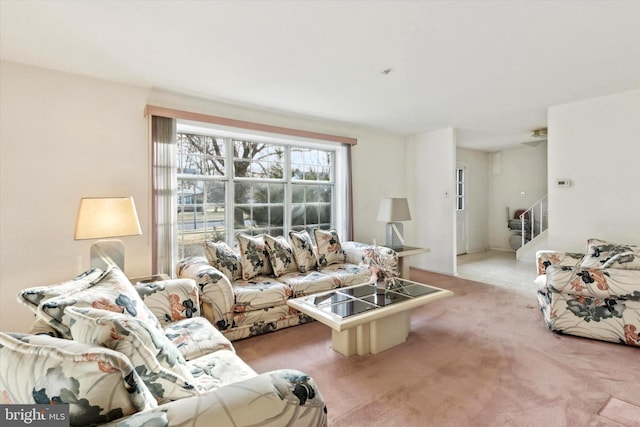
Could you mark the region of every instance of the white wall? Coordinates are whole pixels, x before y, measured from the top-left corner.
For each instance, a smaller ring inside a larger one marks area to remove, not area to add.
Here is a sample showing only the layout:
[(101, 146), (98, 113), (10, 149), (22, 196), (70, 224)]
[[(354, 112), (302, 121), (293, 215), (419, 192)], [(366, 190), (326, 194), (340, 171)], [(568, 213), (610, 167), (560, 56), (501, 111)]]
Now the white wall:
[[(640, 244), (640, 90), (553, 107), (548, 112), (549, 142), (549, 245), (551, 249), (581, 252), (585, 251), (586, 239), (594, 237), (621, 243)], [(556, 187), (554, 183), (557, 178), (572, 179), (573, 185), (567, 188)]]
[(409, 265), (427, 270), (455, 275), (455, 190), (455, 155), (456, 151), (455, 130), (451, 128), (411, 136), (408, 138), (406, 152), (407, 192), (413, 220), (404, 224), (406, 243), (411, 246), (429, 247), (430, 253), (413, 256), (407, 261)]
[[(491, 154), (489, 204), (489, 246), (493, 249), (509, 251), (514, 251), (509, 244), (509, 239), (512, 233), (507, 226), (507, 207), (511, 218), (517, 209), (527, 209), (540, 199), (547, 194), (547, 143), (541, 143), (536, 147), (524, 146), (520, 148), (505, 150)], [(526, 194), (521, 198), (521, 192)]]
[(486, 250), (489, 246), (489, 182), (491, 162), (490, 154), (484, 151), (458, 147), (456, 150), (456, 163), (458, 167), (462, 166), (466, 167), (466, 200), (465, 207), (467, 219), (467, 225), (468, 253)]
[(27, 331), (33, 318), (29, 310), (15, 302), (19, 289), (49, 284), (69, 279), (88, 268), (90, 241), (74, 241), (73, 237), (79, 199), (84, 196), (133, 195), (136, 203), (143, 235), (122, 238), (127, 248), (125, 272), (130, 276), (151, 274), (150, 185), (150, 163), (147, 120), (142, 114), (147, 104), (307, 130), (359, 138), (359, 144), (353, 148), (353, 175), (355, 234), (357, 240), (384, 239), (384, 224), (375, 221), (379, 198), (402, 193), (405, 184), (403, 139), (398, 136), (381, 134), (351, 127), (344, 124), (268, 112), (153, 90), (108, 82), (11, 63), (0, 62), (0, 246), (0, 331)]

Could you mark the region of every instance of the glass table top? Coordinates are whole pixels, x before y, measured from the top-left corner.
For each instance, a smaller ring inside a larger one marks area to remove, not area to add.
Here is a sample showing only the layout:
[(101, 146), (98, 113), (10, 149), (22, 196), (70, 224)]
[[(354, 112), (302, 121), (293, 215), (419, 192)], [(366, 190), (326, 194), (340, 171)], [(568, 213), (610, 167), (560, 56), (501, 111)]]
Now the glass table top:
[(370, 310), (374, 310), (414, 298), (438, 292), (441, 290), (429, 286), (407, 281), (400, 279), (396, 279), (394, 285), (389, 289), (378, 292), (375, 284), (365, 284), (333, 291), (318, 295), (314, 295), (304, 298), (304, 302), (311, 305), (324, 312), (343, 318), (363, 313)]

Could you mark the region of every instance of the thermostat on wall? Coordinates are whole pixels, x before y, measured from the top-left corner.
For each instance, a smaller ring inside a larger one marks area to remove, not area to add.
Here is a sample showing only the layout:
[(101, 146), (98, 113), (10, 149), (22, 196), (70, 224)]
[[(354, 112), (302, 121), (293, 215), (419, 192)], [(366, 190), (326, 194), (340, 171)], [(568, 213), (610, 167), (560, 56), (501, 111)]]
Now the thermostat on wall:
[(561, 187), (567, 187), (571, 186), (571, 180), (567, 179), (557, 179), (556, 182), (556, 186)]

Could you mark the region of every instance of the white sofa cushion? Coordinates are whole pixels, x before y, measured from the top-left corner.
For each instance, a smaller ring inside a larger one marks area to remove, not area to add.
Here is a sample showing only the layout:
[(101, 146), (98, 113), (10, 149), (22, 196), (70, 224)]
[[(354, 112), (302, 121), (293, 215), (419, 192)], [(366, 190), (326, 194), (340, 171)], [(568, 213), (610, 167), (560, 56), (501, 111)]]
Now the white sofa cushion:
[(235, 351), (230, 341), (204, 317), (196, 317), (191, 319), (186, 319), (169, 324), (164, 329), (165, 336), (170, 339), (187, 361), (194, 359), (209, 353), (223, 349)]
[(278, 277), (289, 272), (298, 271), (298, 267), (293, 254), (293, 250), (289, 242), (282, 236), (273, 237), (265, 234), (263, 237), (266, 244), (270, 262), (273, 270), (274, 276)]
[(159, 321), (144, 303), (138, 293), (121, 270), (116, 267), (112, 267), (95, 281), (91, 282), (89, 286), (78, 291), (60, 295), (49, 299), (40, 304), (38, 308), (38, 314), (60, 333), (65, 338), (72, 339), (69, 330), (69, 318), (65, 314), (65, 308), (72, 306), (79, 307), (92, 307), (130, 315), (154, 325), (159, 328)]
[(293, 255), (299, 270), (302, 273), (306, 273), (315, 270), (318, 266), (318, 260), (317, 251), (309, 234), (306, 230), (298, 231), (299, 232), (293, 231), (289, 232), (290, 241), (292, 245)]
[(260, 275), (269, 275), (273, 273), (266, 246), (263, 235), (251, 236), (240, 233), (237, 237), (240, 253), (242, 269), (242, 280), (249, 280)]
[(97, 309), (89, 308), (67, 307), (66, 314), (71, 318), (70, 329), (74, 340), (88, 344), (99, 345), (119, 352), (127, 356), (140, 376), (159, 403), (163, 403), (199, 394), (196, 383), (184, 358), (173, 343), (167, 338), (161, 330), (146, 322), (128, 315)]
[(120, 353), (103, 347), (85, 344), (70, 340), (56, 338), (45, 335), (11, 334), (0, 333), (0, 394), (3, 398), (3, 403), (30, 404), (69, 403), (70, 425), (86, 425), (103, 424), (140, 411), (157, 407), (156, 401), (128, 359)]

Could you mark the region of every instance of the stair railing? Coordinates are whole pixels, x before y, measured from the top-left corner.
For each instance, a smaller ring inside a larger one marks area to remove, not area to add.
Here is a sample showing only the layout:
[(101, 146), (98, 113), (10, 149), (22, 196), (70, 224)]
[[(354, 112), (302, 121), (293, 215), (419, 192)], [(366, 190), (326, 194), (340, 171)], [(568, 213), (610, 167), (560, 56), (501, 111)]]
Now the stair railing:
[(532, 240), (548, 228), (548, 196), (546, 195), (539, 200), (524, 212), (520, 216), (522, 231), (521, 235), (522, 241), (521, 247), (525, 246), (525, 243)]

